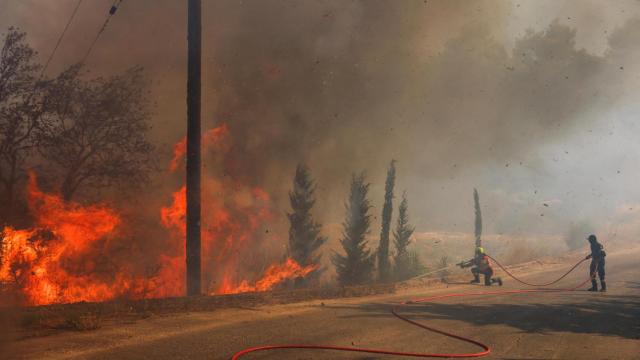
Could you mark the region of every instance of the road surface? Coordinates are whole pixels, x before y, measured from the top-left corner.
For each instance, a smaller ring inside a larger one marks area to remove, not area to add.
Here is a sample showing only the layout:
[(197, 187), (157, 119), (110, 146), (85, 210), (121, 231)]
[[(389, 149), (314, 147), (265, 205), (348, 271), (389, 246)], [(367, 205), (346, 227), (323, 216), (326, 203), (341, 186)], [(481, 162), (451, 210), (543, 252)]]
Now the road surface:
[[(97, 330), (83, 333), (66, 332), (46, 337), (22, 340), (12, 345), (7, 358), (33, 359), (229, 359), (234, 352), (250, 346), (285, 343), (322, 344), (382, 348), (416, 352), (476, 352), (477, 347), (417, 328), (395, 318), (389, 312), (392, 303), (405, 299), (454, 292), (484, 291), (484, 287), (469, 285), (453, 285), (448, 287), (414, 289), (400, 294), (307, 302), (295, 304), (218, 310), (214, 312), (156, 316), (126, 324), (108, 324)], [(591, 293), (583, 290), (570, 293), (551, 293), (449, 299), (434, 303), (412, 305), (402, 312), (418, 321), (484, 342), (494, 350), (486, 359), (640, 359), (640, 248), (613, 251), (607, 258), (608, 293)], [(325, 351), (277, 350), (249, 355), (245, 359), (399, 359), (399, 357)], [(580, 258), (573, 258), (562, 264), (528, 274), (523, 277), (530, 281), (543, 281), (555, 278)], [(588, 262), (558, 285), (569, 286), (585, 280)], [(507, 279), (503, 290), (520, 288), (515, 282)]]

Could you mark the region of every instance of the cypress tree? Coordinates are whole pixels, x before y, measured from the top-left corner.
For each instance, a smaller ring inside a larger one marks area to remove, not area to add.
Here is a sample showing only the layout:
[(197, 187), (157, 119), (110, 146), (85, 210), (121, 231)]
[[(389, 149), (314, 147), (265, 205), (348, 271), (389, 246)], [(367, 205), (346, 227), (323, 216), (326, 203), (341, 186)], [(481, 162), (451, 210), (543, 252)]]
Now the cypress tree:
[(482, 224), (482, 219), (478, 192), (474, 187), (474, 191), (473, 196), (474, 196), (475, 216), (475, 246), (480, 248), (481, 244)]
[(334, 266), (335, 264), (338, 281), (342, 286), (361, 284), (371, 281), (375, 258), (367, 247), (367, 243), (366, 236), (369, 232), (370, 222), (370, 216), (369, 211), (371, 207), (367, 196), (369, 188), (369, 184), (365, 182), (364, 173), (357, 175), (353, 175), (351, 181), (349, 198), (345, 205), (346, 211), (346, 218), (343, 224), (343, 233), (340, 241), (345, 254), (334, 253), (332, 259)]
[(396, 171), (395, 166), (395, 160), (392, 160), (388, 169), (385, 185), (385, 193), (381, 219), (382, 220), (380, 238), (378, 250), (378, 276), (379, 280), (384, 281), (388, 280), (390, 274), (389, 251), (389, 244), (390, 226), (393, 208), (393, 192), (394, 188)]
[(419, 261), (417, 258), (417, 254), (412, 254), (408, 253), (407, 248), (410, 243), (414, 228), (409, 224), (408, 207), (408, 201), (405, 193), (403, 193), (402, 200), (399, 207), (399, 213), (394, 234), (394, 243), (396, 250), (394, 261), (394, 272), (397, 279), (402, 280), (411, 276), (412, 270), (418, 271), (416, 265)]
[[(314, 221), (311, 211), (315, 203), (314, 190), (315, 192), (315, 186), (308, 169), (303, 163), (297, 166), (293, 182), (293, 187), (289, 194), (290, 204), (293, 212), (287, 214), (290, 223), (289, 234), (289, 256), (302, 266), (307, 266), (313, 264), (319, 264), (321, 255), (317, 254), (317, 250), (326, 242), (327, 238), (320, 235), (321, 226), (318, 222)], [(311, 280), (321, 272), (318, 269), (306, 277)], [(298, 283), (306, 283), (305, 281), (298, 281)]]

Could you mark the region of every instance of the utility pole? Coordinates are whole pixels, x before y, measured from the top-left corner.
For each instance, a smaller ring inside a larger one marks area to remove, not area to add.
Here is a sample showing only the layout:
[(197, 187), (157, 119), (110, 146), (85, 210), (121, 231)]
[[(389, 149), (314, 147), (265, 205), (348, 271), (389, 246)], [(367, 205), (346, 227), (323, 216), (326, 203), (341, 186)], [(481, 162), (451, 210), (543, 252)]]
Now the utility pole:
[(187, 90), (187, 147), (186, 170), (186, 279), (187, 296), (201, 295), (201, 154), (201, 14), (201, 0), (188, 0), (188, 67)]

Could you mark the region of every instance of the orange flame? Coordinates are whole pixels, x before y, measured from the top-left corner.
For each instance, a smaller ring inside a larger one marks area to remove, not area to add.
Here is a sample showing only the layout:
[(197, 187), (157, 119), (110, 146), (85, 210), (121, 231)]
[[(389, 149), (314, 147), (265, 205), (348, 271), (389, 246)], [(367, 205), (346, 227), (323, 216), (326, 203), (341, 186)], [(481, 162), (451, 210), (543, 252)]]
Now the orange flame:
[[(184, 185), (174, 193), (171, 205), (160, 208), (161, 225), (170, 232), (169, 239), (151, 261), (150, 270), (146, 269), (144, 275), (132, 259), (138, 255), (130, 252), (120, 257), (113, 256), (120, 251), (133, 249), (123, 239), (122, 219), (116, 211), (104, 204), (86, 205), (64, 200), (59, 194), (45, 194), (38, 187), (35, 175), (30, 173), (27, 189), (27, 202), (34, 224), (32, 228), (18, 230), (6, 226), (0, 235), (2, 239), (0, 251), (0, 290), (16, 296), (12, 300), (0, 293), (0, 304), (18, 303), (32, 305), (86, 301), (105, 301), (121, 297), (136, 298), (179, 296), (185, 292), (186, 192)], [(268, 231), (263, 231), (273, 218), (270, 197), (263, 189), (242, 184), (229, 176), (215, 178), (205, 175), (202, 184), (202, 272), (203, 286), (208, 294), (221, 294), (270, 290), (283, 281), (305, 276), (316, 269), (316, 265), (302, 267), (292, 259), (270, 265), (260, 279), (251, 283), (244, 277), (263, 264), (254, 255)], [(229, 155), (228, 127), (223, 125), (205, 132), (203, 143), (218, 150), (216, 161), (223, 160)], [(174, 145), (174, 156), (169, 167), (172, 171), (177, 168), (186, 151), (186, 139)]]
[[(202, 204), (202, 259), (207, 259), (211, 261), (203, 261), (203, 287), (211, 294), (218, 294), (243, 291), (241, 286), (234, 286), (233, 283), (248, 284), (246, 280), (236, 280), (244, 272), (242, 268), (249, 262), (246, 258), (252, 258), (251, 253), (256, 250), (257, 238), (263, 236), (258, 230), (266, 225), (272, 218), (269, 195), (259, 187), (249, 187), (228, 177), (220, 179), (209, 177), (205, 175), (202, 184), (203, 199)], [(171, 205), (161, 209), (161, 218), (163, 226), (173, 232), (173, 247), (180, 260), (173, 258), (164, 258), (165, 268), (169, 268), (170, 263), (183, 262), (185, 243), (186, 190), (184, 186), (173, 194), (173, 201)], [(230, 148), (228, 140), (229, 131), (226, 125), (207, 131), (202, 142), (209, 147), (214, 146), (225, 157)], [(287, 271), (293, 271), (293, 276), (297, 276), (292, 264), (288, 262), (282, 265), (275, 264), (267, 270), (266, 279), (287, 279)], [(184, 140), (176, 144), (173, 164), (178, 164), (184, 155)], [(266, 286), (264, 278), (253, 286), (246, 285), (245, 291), (265, 291), (260, 289), (271, 288), (275, 283)], [(184, 277), (184, 265), (180, 269), (180, 277)], [(281, 278), (273, 272), (277, 270), (283, 274)], [(171, 271), (174, 275), (179, 272)], [(161, 279), (166, 276), (161, 274)]]
[(317, 266), (313, 264), (305, 267), (300, 266), (293, 258), (288, 258), (283, 264), (275, 264), (270, 266), (266, 271), (263, 277), (257, 281), (254, 285), (249, 285), (247, 281), (243, 280), (239, 285), (234, 287), (229, 279), (225, 278), (223, 282), (223, 286), (219, 289), (218, 293), (225, 294), (232, 294), (246, 292), (262, 292), (271, 290), (278, 284), (286, 280), (293, 279), (306, 276), (317, 268)]
[[(203, 262), (203, 286), (212, 294), (224, 293), (225, 281), (230, 281), (238, 271), (243, 256), (249, 256), (252, 248), (248, 247), (250, 240), (256, 237), (260, 227), (271, 219), (269, 197), (264, 191), (239, 187), (226, 197), (210, 198), (202, 202), (202, 220), (203, 224), (202, 241), (202, 258), (211, 260)], [(163, 269), (171, 269), (166, 272), (162, 271), (160, 277), (173, 276), (177, 275), (180, 279), (184, 278), (184, 266), (175, 269), (175, 263), (184, 264), (186, 235), (186, 188), (183, 186), (173, 194), (173, 201), (171, 205), (161, 209), (161, 218), (163, 226), (173, 233), (172, 246), (178, 257), (168, 257), (163, 260)], [(220, 194), (224, 184), (216, 180), (208, 179), (203, 182), (203, 194)], [(215, 286), (219, 281), (223, 281), (223, 285)]]
[[(204, 146), (216, 145), (221, 144), (222, 140), (228, 136), (229, 132), (228, 125), (225, 123), (220, 126), (209, 130), (204, 133), (202, 137), (202, 141)], [(180, 141), (175, 144), (173, 150), (174, 154), (169, 167), (170, 172), (176, 171), (180, 163), (184, 157), (186, 153), (187, 147), (187, 141), (185, 136)]]
[(27, 194), (29, 208), (34, 217), (36, 227), (24, 230), (16, 230), (8, 226), (3, 230), (2, 263), (0, 267), (0, 282), (12, 284), (19, 287), (24, 298), (19, 301), (28, 304), (35, 305), (59, 302), (100, 301), (136, 291), (142, 285), (122, 272), (104, 277), (97, 274), (98, 260), (94, 255), (97, 249), (104, 247), (109, 240), (105, 237), (112, 233), (120, 222), (119, 216), (112, 210), (104, 205), (83, 206), (73, 202), (64, 202), (59, 195), (46, 194), (39, 190), (35, 176), (32, 172), (29, 177)]

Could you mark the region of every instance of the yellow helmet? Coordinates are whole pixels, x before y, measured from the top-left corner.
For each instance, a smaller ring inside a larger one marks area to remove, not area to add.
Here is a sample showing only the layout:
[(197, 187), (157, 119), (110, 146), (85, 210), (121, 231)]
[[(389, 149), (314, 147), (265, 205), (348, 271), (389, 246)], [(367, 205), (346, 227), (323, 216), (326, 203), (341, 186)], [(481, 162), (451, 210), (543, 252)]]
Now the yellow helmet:
[(477, 247), (476, 249), (476, 253), (479, 254), (484, 254), (485, 252), (483, 247)]

